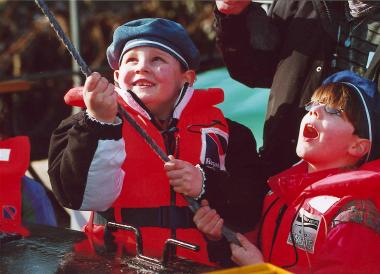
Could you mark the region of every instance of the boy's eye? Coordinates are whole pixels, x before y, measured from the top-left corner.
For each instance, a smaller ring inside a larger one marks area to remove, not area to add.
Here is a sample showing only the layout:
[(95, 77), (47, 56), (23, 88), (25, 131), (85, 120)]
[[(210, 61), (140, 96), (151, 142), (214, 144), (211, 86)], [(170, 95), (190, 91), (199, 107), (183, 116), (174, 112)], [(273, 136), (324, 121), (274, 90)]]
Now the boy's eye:
[(164, 59), (163, 58), (159, 56), (156, 56), (151, 59), (154, 61), (164, 61)]
[(125, 63), (137, 62), (137, 58), (133, 57), (129, 57), (125, 59)]
[(342, 116), (343, 109), (339, 109), (328, 106), (328, 105), (317, 102), (315, 102), (311, 101), (305, 105), (305, 109), (306, 111), (310, 111), (315, 107), (323, 105), (321, 106), (323, 106), (326, 113), (336, 115), (340, 117)]
[(324, 108), (327, 113), (336, 115), (341, 116), (343, 111), (343, 109), (338, 109), (330, 107), (327, 105), (326, 104)]

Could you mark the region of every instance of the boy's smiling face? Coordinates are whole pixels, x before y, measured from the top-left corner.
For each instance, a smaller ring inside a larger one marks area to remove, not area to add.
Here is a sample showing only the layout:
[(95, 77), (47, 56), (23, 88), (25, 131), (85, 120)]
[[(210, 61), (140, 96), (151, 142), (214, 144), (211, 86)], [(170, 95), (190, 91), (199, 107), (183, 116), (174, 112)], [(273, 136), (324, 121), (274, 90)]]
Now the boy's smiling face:
[(170, 114), (181, 89), (186, 81), (191, 85), (195, 79), (195, 72), (191, 70), (183, 71), (178, 60), (164, 51), (154, 47), (142, 46), (128, 50), (123, 57), (119, 69), (114, 71), (114, 78), (122, 89), (128, 89), (134, 92), (148, 108), (151, 112), (161, 119), (166, 119)]
[(309, 172), (332, 168), (343, 167), (354, 164), (357, 159), (353, 159), (352, 148), (360, 138), (353, 134), (354, 128), (351, 122), (349, 121), (344, 112), (337, 114), (333, 114), (326, 112), (324, 104), (315, 104), (310, 110), (302, 119), (297, 146), (297, 155), (310, 164)]

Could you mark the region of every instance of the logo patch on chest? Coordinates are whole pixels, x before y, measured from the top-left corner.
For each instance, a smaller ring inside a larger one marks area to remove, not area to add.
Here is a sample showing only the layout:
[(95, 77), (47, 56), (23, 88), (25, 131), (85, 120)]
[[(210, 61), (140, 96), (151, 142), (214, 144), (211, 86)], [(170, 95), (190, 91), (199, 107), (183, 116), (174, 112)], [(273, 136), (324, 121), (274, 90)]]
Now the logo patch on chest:
[(310, 253), (314, 253), (314, 249), (318, 232), (320, 226), (321, 220), (321, 216), (311, 214), (303, 209), (301, 209), (292, 225), (292, 230), (293, 238), (292, 240), (291, 233), (289, 233), (287, 243), (291, 245), (295, 244), (295, 246), (301, 249)]
[(225, 167), (225, 159), (228, 141), (228, 134), (225, 132), (217, 128), (204, 128), (201, 130), (202, 134), (202, 146), (200, 158), (201, 163), (209, 167), (222, 170), (226, 170)]

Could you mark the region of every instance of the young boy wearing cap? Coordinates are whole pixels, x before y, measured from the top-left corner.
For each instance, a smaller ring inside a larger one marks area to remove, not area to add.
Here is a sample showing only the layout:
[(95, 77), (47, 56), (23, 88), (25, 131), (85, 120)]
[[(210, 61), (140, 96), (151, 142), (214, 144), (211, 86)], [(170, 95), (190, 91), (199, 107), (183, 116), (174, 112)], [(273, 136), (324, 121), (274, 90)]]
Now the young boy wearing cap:
[[(375, 84), (348, 71), (343, 71), (329, 77), (320, 88), (315, 91), (310, 103), (306, 105), (307, 113), (301, 122), (296, 154), (304, 160), (290, 169), (268, 179), (271, 190), (265, 198), (261, 224), (255, 237), (238, 235), (242, 247), (231, 244), (232, 260), (239, 265), (243, 265), (267, 262), (289, 269), (296, 273), (378, 273), (378, 248), (380, 244), (380, 172), (380, 160), (359, 166), (364, 162), (378, 158), (379, 154), (379, 117)], [(195, 215), (194, 220), (198, 228), (212, 239), (220, 239), (220, 230), (223, 220), (207, 205), (207, 201), (202, 201), (203, 206)], [(252, 238), (257, 247), (246, 238)]]
[[(147, 18), (129, 22), (115, 29), (112, 43), (107, 50), (107, 58), (114, 72), (115, 87), (96, 72), (86, 79), (83, 91), (83, 99), (87, 109), (63, 121), (53, 134), (49, 154), (49, 173), (55, 195), (64, 206), (74, 209), (97, 211), (97, 219), (133, 225), (141, 229), (145, 255), (161, 257), (165, 240), (172, 238), (199, 245), (201, 250), (197, 253), (177, 247), (177, 255), (204, 263), (208, 262), (205, 240), (192, 221), (192, 214), (185, 199), (178, 192), (196, 199), (206, 197), (218, 210), (229, 216), (230, 224), (240, 224), (245, 217), (235, 211), (243, 212), (245, 207), (254, 207), (258, 217), (245, 226), (238, 229), (251, 229), (256, 224), (260, 214), (260, 205), (264, 196), (263, 179), (260, 174), (261, 167), (256, 151), (256, 143), (249, 129), (224, 117), (222, 112), (215, 105), (223, 101), (223, 93), (221, 89), (194, 90), (192, 86), (199, 61), (199, 52), (182, 26), (172, 21), (158, 18)], [(117, 115), (117, 101), (170, 157), (171, 161), (164, 163), (130, 124)], [(117, 234), (118, 242), (132, 243), (128, 250), (135, 250), (133, 233)]]

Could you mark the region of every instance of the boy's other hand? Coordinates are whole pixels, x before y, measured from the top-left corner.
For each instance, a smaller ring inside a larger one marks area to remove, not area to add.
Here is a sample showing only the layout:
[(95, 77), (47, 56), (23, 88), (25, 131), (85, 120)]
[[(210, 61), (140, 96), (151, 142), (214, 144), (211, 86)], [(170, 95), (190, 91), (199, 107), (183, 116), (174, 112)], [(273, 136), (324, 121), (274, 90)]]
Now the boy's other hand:
[(201, 206), (196, 212), (193, 218), (193, 220), (199, 230), (206, 235), (207, 238), (214, 241), (220, 240), (222, 237), (222, 232), (223, 220), (215, 210), (210, 208), (207, 200), (201, 200)]
[(202, 186), (202, 181), (203, 179), (201, 171), (196, 167), (190, 163), (182, 160), (176, 159), (171, 155), (168, 156), (170, 160), (164, 164), (164, 169), (166, 172), (170, 184), (176, 192), (181, 193), (187, 196), (192, 197), (196, 197), (201, 194)]
[(109, 83), (109, 81), (98, 73), (94, 72), (86, 79), (83, 92), (83, 98), (86, 105), (88, 114), (92, 117), (101, 122), (110, 123), (115, 122), (117, 111), (117, 93), (115, 92), (115, 88), (113, 84)]
[(262, 263), (264, 262), (262, 253), (261, 252), (256, 246), (249, 241), (246, 237), (239, 233), (237, 233), (237, 237), (239, 241), (241, 244), (241, 246), (236, 245), (232, 243), (230, 246), (231, 248), (232, 253), (231, 260), (237, 264), (240, 265), (246, 265)]
[(222, 13), (228, 15), (237, 15), (241, 13), (251, 2), (251, 0), (216, 0), (216, 5), (218, 10)]

